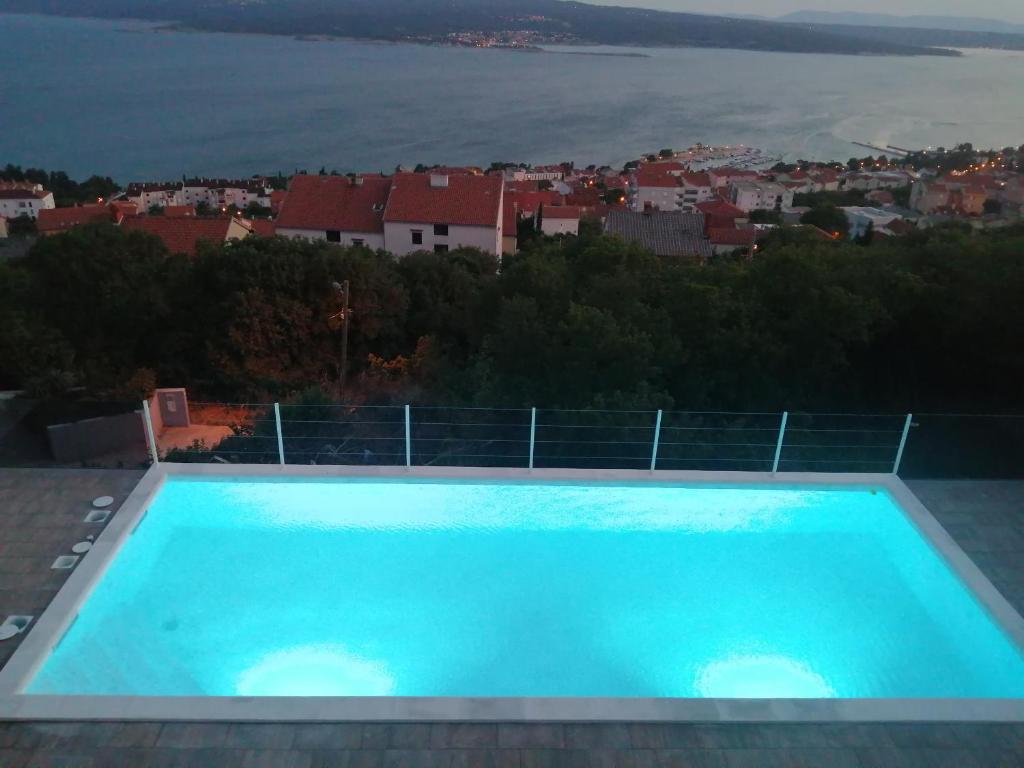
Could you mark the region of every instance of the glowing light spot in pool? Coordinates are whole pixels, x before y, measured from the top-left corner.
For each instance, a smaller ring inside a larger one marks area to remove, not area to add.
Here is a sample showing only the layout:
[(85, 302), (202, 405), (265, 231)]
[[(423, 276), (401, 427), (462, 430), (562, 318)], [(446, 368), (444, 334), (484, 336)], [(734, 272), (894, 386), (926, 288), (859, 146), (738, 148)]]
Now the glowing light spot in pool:
[(239, 678), (236, 695), (251, 696), (384, 696), (393, 694), (395, 683), (384, 664), (360, 658), (337, 646), (319, 645), (286, 649), (269, 654), (261, 659), (256, 665), (244, 671)]
[(699, 670), (695, 687), (701, 696), (711, 698), (831, 698), (836, 696), (835, 691), (824, 678), (799, 661), (782, 656), (763, 655), (759, 656), (738, 656), (709, 663)]

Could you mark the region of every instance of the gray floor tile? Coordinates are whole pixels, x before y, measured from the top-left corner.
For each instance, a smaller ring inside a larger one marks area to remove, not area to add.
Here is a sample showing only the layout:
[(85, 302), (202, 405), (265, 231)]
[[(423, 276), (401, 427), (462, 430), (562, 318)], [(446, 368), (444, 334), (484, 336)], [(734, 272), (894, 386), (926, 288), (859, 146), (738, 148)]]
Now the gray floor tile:
[(498, 742), (500, 747), (533, 748), (560, 748), (565, 746), (565, 741), (563, 725), (559, 723), (500, 723), (498, 729)]
[(243, 750), (237, 768), (312, 768), (312, 752), (297, 750), (257, 749), (259, 750)]
[(167, 723), (162, 727), (161, 732), (157, 740), (157, 747), (192, 749), (222, 747), (226, 743), (229, 725), (225, 723)]
[(568, 724), (564, 725), (565, 743), (566, 748), (590, 749), (597, 748), (628, 748), (632, 745), (630, 732), (627, 725), (619, 723), (602, 723), (598, 724)]
[(295, 734), (293, 746), (298, 749), (335, 750), (356, 749), (361, 748), (363, 728), (361, 724), (345, 723), (303, 723), (295, 725)]
[(498, 725), (491, 723), (433, 723), (431, 727), (430, 747), (435, 748), (452, 748), (471, 749), (496, 748), (498, 744)]
[(238, 748), (263, 749), (281, 750), (291, 748), (295, 739), (295, 726), (291, 724), (269, 723), (235, 723), (230, 725), (224, 746)]
[(659, 768), (726, 768), (722, 750), (696, 749), (666, 749), (664, 750), (656, 750), (657, 759)]

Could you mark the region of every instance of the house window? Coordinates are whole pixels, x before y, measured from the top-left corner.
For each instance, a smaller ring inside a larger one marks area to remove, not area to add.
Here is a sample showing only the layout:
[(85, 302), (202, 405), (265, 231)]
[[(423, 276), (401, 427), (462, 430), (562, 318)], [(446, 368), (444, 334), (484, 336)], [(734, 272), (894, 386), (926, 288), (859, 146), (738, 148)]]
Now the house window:
[(341, 235), (340, 231), (336, 230), (327, 230), (325, 233), (326, 241), (331, 242), (340, 243), (341, 239)]
[(416, 230), (411, 231), (412, 244), (417, 245), (423, 245), (423, 235), (422, 231)]
[(449, 228), (448, 225), (442, 224), (435, 224), (433, 228), (435, 236), (448, 236), (449, 232)]
[(434, 253), (444, 253), (448, 252), (449, 248), (448, 244), (434, 244)]
[(352, 243), (353, 246), (363, 246), (364, 244), (364, 240), (362, 239), (357, 238), (353, 238)]

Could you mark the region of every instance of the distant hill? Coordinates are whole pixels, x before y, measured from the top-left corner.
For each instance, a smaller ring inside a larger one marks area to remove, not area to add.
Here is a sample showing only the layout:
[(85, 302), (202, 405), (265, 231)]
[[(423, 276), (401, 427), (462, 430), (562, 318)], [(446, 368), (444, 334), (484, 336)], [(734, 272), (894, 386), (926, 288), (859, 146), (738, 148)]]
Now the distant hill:
[(108, 18), (137, 18), (171, 22), (200, 30), (298, 35), (320, 35), (398, 41), (443, 42), (448, 35), (467, 31), (489, 33), (510, 30), (531, 30), (556, 41), (637, 46), (677, 46), (816, 53), (890, 55), (959, 55), (954, 51), (870, 35), (854, 34), (844, 27), (821, 28), (725, 17), (595, 5), (557, 0), (147, 0), (0, 0), (0, 12), (37, 13)]
[(786, 25), (816, 33), (848, 35), (866, 41), (878, 43), (897, 43), (920, 47), (934, 47), (958, 49), (979, 48), (1024, 51), (1024, 34), (996, 32), (943, 29), (933, 29), (899, 26), (863, 26), (848, 24), (821, 24), (809, 22), (786, 22)]
[(783, 23), (804, 23), (822, 25), (836, 25), (870, 27), (889, 27), (946, 30), (969, 32), (989, 32), (1015, 34), (1024, 34), (1024, 24), (1014, 24), (998, 20), (984, 18), (929, 15), (902, 16), (874, 13), (818, 11), (797, 11), (772, 19)]

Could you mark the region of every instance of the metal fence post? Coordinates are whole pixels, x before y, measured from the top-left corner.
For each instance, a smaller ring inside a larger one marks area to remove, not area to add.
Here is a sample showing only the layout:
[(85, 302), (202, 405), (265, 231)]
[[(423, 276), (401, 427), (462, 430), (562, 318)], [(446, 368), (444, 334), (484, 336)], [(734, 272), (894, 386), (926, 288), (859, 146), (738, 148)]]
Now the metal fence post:
[(898, 474), (909, 432), (912, 425), (912, 413), (907, 413), (901, 437), (892, 472), (894, 475)]
[(145, 428), (152, 461), (155, 465), (159, 463), (159, 453), (157, 445), (148, 400), (143, 400), (142, 402)]
[(280, 464), (285, 465), (285, 458), (283, 440), (283, 436), (280, 412), (279, 403), (275, 402), (274, 407), (279, 457)]
[(535, 449), (536, 421), (536, 409), (534, 406), (531, 410), (530, 444), (529, 445), (529, 468), (531, 471), (534, 467)]
[(405, 431), (406, 453), (406, 466), (411, 468), (411, 424), (410, 405), (406, 404), (405, 407)]
[(660, 434), (663, 412), (660, 408), (657, 413), (654, 435), (650, 468), (652, 472), (656, 469), (656, 464), (660, 440)]
[(788, 411), (784, 411), (782, 415), (772, 469), (772, 474), (777, 473), (783, 447), (786, 428), (788, 420)]

